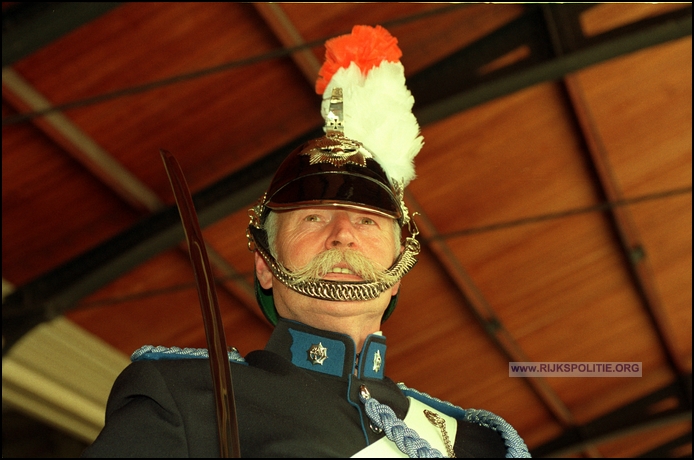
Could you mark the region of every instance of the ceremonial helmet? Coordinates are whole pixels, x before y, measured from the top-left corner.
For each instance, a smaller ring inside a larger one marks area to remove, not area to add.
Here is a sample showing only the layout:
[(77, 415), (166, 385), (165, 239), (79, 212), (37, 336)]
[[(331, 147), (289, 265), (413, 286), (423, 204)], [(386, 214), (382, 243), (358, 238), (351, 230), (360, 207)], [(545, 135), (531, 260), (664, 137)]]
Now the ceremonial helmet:
[[(326, 60), (319, 73), (315, 91), (324, 95), (321, 111), (325, 122), (325, 135), (298, 146), (283, 162), (274, 176), (267, 191), (249, 212), (250, 220), (247, 232), (249, 249), (258, 252), (268, 265), (275, 278), (290, 288), (305, 295), (332, 301), (371, 300), (392, 286), (414, 266), (419, 249), (416, 231), (403, 198), (404, 188), (414, 177), (414, 158), (424, 145), (418, 124), (412, 112), (414, 100), (405, 84), (404, 69), (399, 61), (401, 54), (396, 39), (380, 26), (355, 26), (350, 34), (337, 37), (326, 42)], [(272, 254), (264, 224), (270, 212), (331, 205), (373, 212), (393, 219), (408, 232), (401, 254), (387, 272), (393, 282), (342, 282), (322, 280), (295, 282), (292, 275)], [(279, 320), (271, 290), (262, 289), (256, 275), (255, 284), (256, 298), (267, 319), (274, 325)], [(398, 299), (394, 295), (383, 315), (382, 322), (391, 314)]]

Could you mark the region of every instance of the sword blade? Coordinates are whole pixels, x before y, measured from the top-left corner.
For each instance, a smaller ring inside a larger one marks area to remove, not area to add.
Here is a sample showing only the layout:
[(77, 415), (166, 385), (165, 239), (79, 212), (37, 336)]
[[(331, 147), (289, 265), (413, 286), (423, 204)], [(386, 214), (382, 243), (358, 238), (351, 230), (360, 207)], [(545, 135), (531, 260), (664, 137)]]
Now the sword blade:
[(240, 448), (235, 404), (224, 329), (219, 308), (214, 279), (190, 191), (179, 163), (172, 154), (164, 150), (159, 150), (162, 158), (175, 198), (183, 225), (198, 290), (209, 354), (212, 377), (215, 396), (220, 448), (220, 457), (227, 458), (231, 452), (233, 458), (240, 458)]

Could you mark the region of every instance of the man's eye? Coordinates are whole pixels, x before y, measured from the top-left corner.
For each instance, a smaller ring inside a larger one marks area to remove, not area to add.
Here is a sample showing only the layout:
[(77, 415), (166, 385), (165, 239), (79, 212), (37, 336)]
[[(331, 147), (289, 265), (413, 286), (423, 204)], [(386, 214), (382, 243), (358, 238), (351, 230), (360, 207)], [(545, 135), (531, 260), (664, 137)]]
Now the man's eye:
[(316, 215), (310, 215), (305, 218), (305, 221), (310, 222), (317, 222), (321, 219)]
[(375, 223), (375, 221), (373, 219), (364, 217), (360, 221), (360, 223), (364, 225), (374, 225)]

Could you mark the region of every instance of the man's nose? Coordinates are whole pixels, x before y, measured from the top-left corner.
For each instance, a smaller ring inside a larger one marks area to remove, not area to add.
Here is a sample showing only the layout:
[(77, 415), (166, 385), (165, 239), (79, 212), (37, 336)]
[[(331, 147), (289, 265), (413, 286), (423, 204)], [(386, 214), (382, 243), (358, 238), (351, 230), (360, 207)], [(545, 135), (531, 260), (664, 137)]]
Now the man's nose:
[(354, 225), (346, 213), (336, 212), (331, 219), (330, 228), (330, 232), (326, 241), (326, 249), (341, 248), (347, 248), (354, 249), (357, 243)]

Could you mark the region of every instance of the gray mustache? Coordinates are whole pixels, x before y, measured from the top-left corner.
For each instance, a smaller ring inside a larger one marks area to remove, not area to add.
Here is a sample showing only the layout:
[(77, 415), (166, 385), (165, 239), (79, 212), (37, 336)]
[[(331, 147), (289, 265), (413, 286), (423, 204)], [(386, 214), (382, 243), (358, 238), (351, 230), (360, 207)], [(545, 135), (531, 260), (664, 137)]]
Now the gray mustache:
[(364, 281), (371, 282), (388, 282), (392, 276), (386, 275), (385, 268), (372, 261), (358, 251), (333, 248), (323, 252), (314, 257), (310, 262), (300, 269), (292, 270), (292, 275), (294, 279), (291, 284), (296, 284), (312, 280), (320, 279), (332, 271), (335, 266), (341, 263), (347, 264), (354, 274), (360, 276)]

